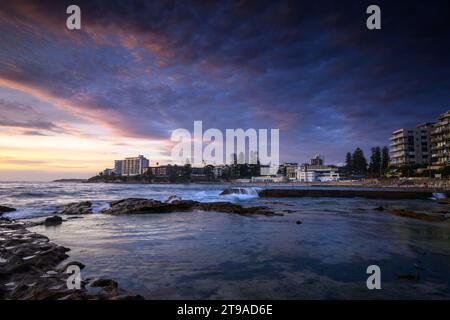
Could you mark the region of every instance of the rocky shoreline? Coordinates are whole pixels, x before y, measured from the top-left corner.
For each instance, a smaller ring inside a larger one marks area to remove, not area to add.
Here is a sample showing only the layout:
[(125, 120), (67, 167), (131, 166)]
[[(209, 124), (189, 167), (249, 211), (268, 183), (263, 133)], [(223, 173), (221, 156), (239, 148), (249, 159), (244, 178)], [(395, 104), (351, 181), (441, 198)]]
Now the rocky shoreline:
[[(65, 299), (88, 300), (143, 299), (142, 296), (130, 293), (120, 288), (116, 281), (109, 279), (82, 279), (79, 289), (69, 289), (67, 282), (70, 275), (66, 272), (70, 266), (77, 266), (81, 269), (85, 268), (81, 262), (71, 261), (64, 263), (69, 257), (67, 253), (70, 249), (53, 243), (45, 236), (26, 229), (37, 225), (52, 226), (59, 225), (70, 219), (80, 218), (86, 214), (92, 214), (92, 204), (89, 200), (65, 205), (56, 211), (54, 215), (39, 221), (18, 221), (6, 218), (0, 216), (0, 300), (18, 300)], [(260, 206), (252, 207), (244, 207), (240, 205), (226, 202), (205, 203), (188, 200), (182, 200), (175, 197), (165, 202), (149, 199), (131, 198), (110, 202), (110, 209), (105, 209), (100, 213), (114, 215), (141, 214), (181, 212), (186, 212), (196, 210), (222, 212), (243, 215), (260, 215), (271, 216), (284, 214), (274, 212), (267, 207)], [(15, 208), (1, 207), (6, 208), (4, 212), (13, 212)], [(60, 214), (66, 216), (66, 220), (59, 216)]]
[[(128, 292), (120, 288), (116, 281), (109, 279), (82, 279), (80, 289), (68, 289), (67, 280), (70, 275), (66, 272), (69, 266), (76, 266), (81, 269), (85, 266), (78, 261), (68, 261), (70, 249), (53, 243), (45, 236), (27, 229), (37, 225), (52, 226), (60, 225), (65, 221), (80, 218), (87, 214), (93, 214), (91, 201), (82, 201), (62, 206), (51, 216), (38, 221), (17, 221), (0, 216), (0, 299), (143, 299), (143, 297)], [(109, 208), (101, 210), (100, 214), (115, 215), (156, 214), (176, 212), (189, 212), (196, 211), (219, 212), (249, 216), (255, 215), (274, 216), (281, 216), (285, 213), (292, 213), (296, 210), (280, 210), (284, 213), (276, 212), (267, 206), (255, 206), (245, 207), (238, 204), (227, 202), (201, 202), (189, 200), (182, 200), (173, 195), (166, 201), (138, 198), (130, 198), (109, 202)], [(421, 220), (429, 222), (441, 222), (449, 219), (449, 211), (442, 212), (424, 213), (404, 210), (379, 207), (370, 209), (406, 218)], [(345, 197), (362, 196), (354, 193), (349, 194), (342, 190), (319, 190), (320, 194), (313, 190), (306, 190), (273, 189), (263, 191), (262, 196), (272, 197), (309, 196), (323, 196), (324, 192), (331, 192), (334, 197)], [(395, 199), (425, 198), (429, 194), (413, 192), (401, 193), (396, 192)], [(387, 195), (382, 191), (378, 190), (376, 194), (366, 193), (366, 197), (372, 198)], [(441, 199), (438, 203), (446, 205), (450, 204), (450, 199)], [(4, 212), (13, 212), (14, 208), (0, 206)], [(296, 221), (298, 225), (303, 221)], [(389, 196), (395, 193), (389, 192)], [(279, 204), (283, 202), (272, 202)]]
[(169, 202), (169, 201), (164, 202), (150, 199), (133, 198), (126, 199), (110, 202), (110, 208), (102, 210), (101, 213), (114, 215), (129, 214), (169, 213), (172, 212), (187, 212), (195, 210), (220, 212), (237, 214), (242, 215), (263, 215), (267, 216), (282, 215), (281, 213), (277, 213), (267, 207), (263, 206), (244, 207), (238, 204), (227, 202), (200, 202), (189, 200), (181, 200), (177, 199)]
[(0, 216), (4, 213), (13, 212), (17, 210), (15, 208), (7, 207), (9, 206), (4, 206), (0, 205)]
[(36, 224), (16, 221), (5, 218), (0, 218), (0, 300), (41, 300), (45, 299), (80, 300), (142, 299), (141, 296), (132, 294), (120, 288), (116, 282), (110, 279), (82, 279), (79, 289), (69, 289), (67, 282), (70, 275), (67, 271), (70, 266), (77, 266), (80, 270), (85, 267), (82, 263), (75, 261), (64, 262), (70, 257), (66, 254), (71, 249), (51, 243), (45, 236), (30, 231), (26, 228)]

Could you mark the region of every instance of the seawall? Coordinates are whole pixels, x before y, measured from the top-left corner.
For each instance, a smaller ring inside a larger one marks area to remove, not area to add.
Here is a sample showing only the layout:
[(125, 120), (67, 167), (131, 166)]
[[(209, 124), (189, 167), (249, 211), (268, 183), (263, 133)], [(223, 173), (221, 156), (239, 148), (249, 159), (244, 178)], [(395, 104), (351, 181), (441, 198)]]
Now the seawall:
[(260, 197), (322, 197), (345, 198), (350, 198), (359, 197), (373, 199), (430, 199), (434, 194), (430, 191), (408, 191), (398, 190), (394, 191), (374, 190), (345, 190), (323, 189), (320, 190), (316, 189), (304, 190), (306, 189), (266, 189), (258, 192)]

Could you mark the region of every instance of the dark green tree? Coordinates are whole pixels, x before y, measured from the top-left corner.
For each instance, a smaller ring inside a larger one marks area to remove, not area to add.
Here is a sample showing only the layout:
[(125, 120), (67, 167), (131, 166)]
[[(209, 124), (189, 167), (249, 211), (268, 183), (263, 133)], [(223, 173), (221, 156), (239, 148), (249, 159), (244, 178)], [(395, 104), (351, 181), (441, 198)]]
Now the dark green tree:
[(357, 147), (354, 152), (352, 156), (353, 170), (355, 175), (358, 175), (363, 176), (367, 174), (367, 161), (362, 150), (358, 147)]
[(344, 171), (347, 175), (349, 175), (353, 174), (353, 163), (352, 154), (349, 152), (347, 152), (346, 157)]
[(187, 163), (186, 163), (183, 168), (183, 176), (184, 178), (189, 180), (191, 178), (192, 168), (191, 164)]
[(384, 176), (386, 173), (388, 169), (390, 160), (389, 148), (386, 146), (384, 146), (382, 150), (382, 161), (381, 159), (382, 175)]
[(380, 177), (382, 174), (382, 163), (381, 148), (379, 146), (371, 148), (371, 154), (369, 168), (369, 172), (370, 176), (375, 177)]

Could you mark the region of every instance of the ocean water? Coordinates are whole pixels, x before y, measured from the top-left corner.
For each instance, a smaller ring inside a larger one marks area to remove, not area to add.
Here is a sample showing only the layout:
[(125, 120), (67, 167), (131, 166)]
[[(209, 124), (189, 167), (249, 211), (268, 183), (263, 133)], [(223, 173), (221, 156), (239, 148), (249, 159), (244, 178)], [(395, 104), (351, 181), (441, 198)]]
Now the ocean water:
[(184, 199), (189, 199), (206, 202), (217, 201), (223, 201), (240, 202), (250, 200), (257, 197), (256, 188), (248, 188), (250, 194), (237, 194), (222, 196), (219, 195), (228, 185), (198, 185), (168, 184), (160, 185), (138, 184), (108, 184), (100, 183), (96, 184), (78, 183), (44, 183), (22, 182), (0, 182), (0, 205), (6, 205), (14, 207), (17, 211), (3, 215), (15, 219), (29, 218), (40, 216), (46, 216), (52, 213), (60, 206), (68, 203), (89, 200), (93, 202), (93, 211), (98, 212), (102, 209), (108, 206), (109, 201), (122, 199), (130, 197), (149, 198), (163, 201), (168, 199), (169, 196), (176, 195)]
[[(70, 258), (84, 263), (88, 266), (81, 272), (84, 278), (99, 276), (113, 278), (124, 288), (143, 295), (150, 299), (411, 299), (450, 299), (450, 221), (434, 223), (405, 218), (373, 210), (380, 205), (390, 209), (402, 208), (425, 212), (446, 211), (450, 209), (432, 199), (412, 201), (320, 198), (262, 199), (251, 188), (248, 195), (228, 196), (224, 197), (219, 195), (226, 185), (136, 185), (57, 183), (6, 183), (0, 185), (0, 204), (13, 206), (19, 209), (16, 213), (6, 214), (12, 217), (41, 219), (61, 204), (75, 201), (92, 200), (97, 208), (107, 206), (107, 201), (129, 197), (140, 197), (164, 200), (171, 195), (202, 201), (232, 201), (247, 205), (266, 205), (285, 215), (272, 217), (258, 216), (250, 217), (214, 212), (193, 212), (121, 216), (109, 216), (101, 214), (86, 215), (81, 219), (69, 220), (56, 227), (35, 226), (32, 230), (46, 235), (54, 242), (71, 248)], [(381, 290), (367, 290), (367, 266), (374, 264), (381, 268)], [(399, 275), (416, 274), (418, 264), (421, 268), (419, 281), (402, 280)]]

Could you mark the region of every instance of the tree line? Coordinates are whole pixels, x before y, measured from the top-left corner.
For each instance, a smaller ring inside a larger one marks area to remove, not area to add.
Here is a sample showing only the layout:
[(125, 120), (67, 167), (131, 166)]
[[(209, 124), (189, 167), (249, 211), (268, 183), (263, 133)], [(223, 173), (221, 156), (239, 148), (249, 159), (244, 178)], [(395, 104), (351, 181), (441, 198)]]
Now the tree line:
[(353, 153), (349, 152), (346, 154), (346, 158), (345, 162), (344, 171), (348, 176), (355, 176), (368, 177), (366, 176), (377, 178), (385, 176), (388, 169), (390, 158), (389, 153), (389, 149), (387, 146), (381, 147), (378, 146), (371, 148), (371, 154), (369, 162), (367, 160), (362, 149), (358, 147), (355, 149)]

